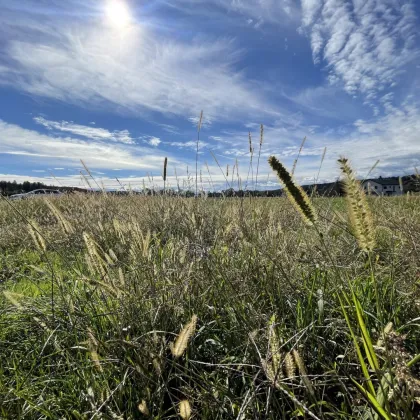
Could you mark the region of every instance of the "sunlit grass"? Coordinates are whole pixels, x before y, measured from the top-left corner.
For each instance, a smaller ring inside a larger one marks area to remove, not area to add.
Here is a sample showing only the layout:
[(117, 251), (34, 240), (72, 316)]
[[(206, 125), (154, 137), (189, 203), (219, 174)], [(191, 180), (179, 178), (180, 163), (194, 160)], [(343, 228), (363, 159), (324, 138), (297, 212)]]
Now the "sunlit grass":
[[(41, 200), (0, 204), (0, 276), (2, 292), (0, 296), (0, 418), (177, 418), (315, 418), (418, 418), (420, 390), (418, 357), (420, 345), (418, 318), (420, 299), (418, 263), (420, 255), (420, 197), (367, 198), (375, 233), (375, 246), (368, 256), (360, 247), (344, 199), (315, 198), (311, 202), (317, 215), (316, 226), (307, 226), (287, 198), (259, 199), (220, 199), (94, 195), (75, 195), (54, 200), (50, 206)], [(41, 236), (46, 246), (38, 244)]]

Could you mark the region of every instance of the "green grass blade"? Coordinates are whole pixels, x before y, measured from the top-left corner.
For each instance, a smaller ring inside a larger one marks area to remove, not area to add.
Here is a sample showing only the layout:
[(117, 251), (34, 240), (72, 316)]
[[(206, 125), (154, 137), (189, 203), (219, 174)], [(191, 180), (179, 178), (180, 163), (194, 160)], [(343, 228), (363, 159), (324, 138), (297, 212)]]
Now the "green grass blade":
[(378, 372), (380, 368), (379, 367), (378, 359), (377, 359), (369, 333), (367, 330), (363, 317), (363, 311), (359, 301), (353, 291), (352, 293), (354, 302), (359, 326), (362, 333), (363, 342), (366, 354), (372, 369)]
[(385, 411), (381, 406), (377, 400), (376, 397), (366, 390), (358, 382), (351, 378), (352, 381), (357, 388), (367, 400), (370, 406), (374, 409), (376, 413), (386, 420), (391, 420), (391, 418)]
[(375, 394), (375, 390), (371, 381), (369, 373), (368, 368), (365, 362), (358, 343), (357, 338), (353, 331), (347, 312), (345, 309), (344, 305), (340, 296), (338, 296), (343, 314), (347, 323), (350, 333), (352, 337), (357, 354), (362, 371), (366, 380), (367, 385), (371, 393)]

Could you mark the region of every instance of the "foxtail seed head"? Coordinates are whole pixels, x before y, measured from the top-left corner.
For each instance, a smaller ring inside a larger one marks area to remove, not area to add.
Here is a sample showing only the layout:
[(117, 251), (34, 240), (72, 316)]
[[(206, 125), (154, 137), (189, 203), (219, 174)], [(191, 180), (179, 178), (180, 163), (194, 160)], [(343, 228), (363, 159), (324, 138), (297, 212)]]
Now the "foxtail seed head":
[(292, 355), (290, 352), (286, 354), (284, 361), (286, 377), (289, 379), (294, 377), (295, 375), (296, 366)]
[(344, 176), (344, 187), (349, 209), (350, 219), (353, 226), (354, 232), (360, 248), (364, 251), (368, 252), (372, 251), (375, 245), (374, 236), (374, 231), (372, 217), (367, 203), (365, 194), (350, 165), (347, 158), (342, 157), (338, 160), (342, 172)]
[(191, 320), (183, 329), (178, 336), (174, 343), (171, 343), (170, 349), (174, 357), (178, 358), (182, 356), (187, 348), (189, 340), (195, 332), (197, 320), (197, 316), (194, 314)]
[(168, 159), (169, 158), (165, 157), (164, 162), (163, 176), (163, 180), (166, 181), (167, 175), (167, 169)]
[(184, 420), (189, 420), (191, 417), (191, 406), (188, 400), (182, 400), (179, 404), (179, 409), (180, 417)]
[(292, 176), (278, 159), (271, 155), (268, 161), (271, 167), (277, 174), (280, 180), (283, 184), (288, 198), (301, 215), (303, 219), (308, 225), (312, 225), (316, 222), (317, 218), (315, 210), (305, 191), (295, 182)]

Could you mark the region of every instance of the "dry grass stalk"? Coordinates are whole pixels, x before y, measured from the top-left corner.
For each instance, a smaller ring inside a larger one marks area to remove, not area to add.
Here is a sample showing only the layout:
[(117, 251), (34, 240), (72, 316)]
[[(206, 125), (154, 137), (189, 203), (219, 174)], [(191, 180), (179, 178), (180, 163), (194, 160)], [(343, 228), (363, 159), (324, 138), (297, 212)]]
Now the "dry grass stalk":
[(305, 191), (295, 182), (292, 176), (283, 165), (275, 156), (271, 156), (268, 161), (271, 167), (277, 174), (280, 180), (283, 184), (288, 198), (301, 215), (303, 219), (308, 225), (312, 225), (316, 222), (317, 218), (315, 210)]
[(258, 181), (259, 168), (261, 153), (263, 143), (264, 135), (264, 127), (262, 123), (260, 126), (260, 135), (259, 150), (258, 157), (256, 174), (255, 185), (255, 190), (257, 189)]
[(189, 340), (195, 332), (197, 320), (197, 316), (193, 315), (190, 322), (184, 327), (173, 344), (172, 342), (170, 347), (173, 357), (178, 358), (182, 356), (187, 348)]
[(200, 134), (202, 126), (203, 118), (203, 110), (201, 110), (200, 116), (197, 129), (197, 133), (196, 152), (196, 167), (195, 186), (195, 195), (197, 198), (198, 192), (198, 160), (199, 148)]
[(303, 148), (306, 141), (306, 136), (305, 136), (300, 146), (300, 148), (297, 157), (294, 162), (291, 174), (294, 175), (294, 174), (297, 164), (299, 158)]
[(346, 158), (339, 158), (339, 162), (344, 178), (344, 186), (349, 209), (350, 217), (359, 246), (363, 251), (370, 252), (372, 251), (375, 245), (373, 223), (372, 217), (367, 203), (365, 194), (362, 188)]
[(184, 420), (189, 420), (191, 417), (191, 412), (192, 414), (191, 407), (191, 406), (188, 400), (182, 400), (179, 404), (179, 411), (180, 417)]

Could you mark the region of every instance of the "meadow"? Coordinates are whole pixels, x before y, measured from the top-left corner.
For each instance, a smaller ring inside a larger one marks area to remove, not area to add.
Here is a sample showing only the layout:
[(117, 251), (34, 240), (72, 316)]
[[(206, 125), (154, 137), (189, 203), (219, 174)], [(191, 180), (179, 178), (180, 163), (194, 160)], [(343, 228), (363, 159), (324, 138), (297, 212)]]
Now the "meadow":
[(356, 185), (350, 178), (349, 203), (343, 198), (302, 197), (289, 185), (292, 198), (187, 198), (172, 196), (123, 196), (74, 194), (54, 199), (40, 199), (15, 202), (0, 199), (0, 419), (135, 419), (139, 418), (254, 419), (416, 419), (420, 414), (420, 196), (360, 198)]

